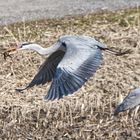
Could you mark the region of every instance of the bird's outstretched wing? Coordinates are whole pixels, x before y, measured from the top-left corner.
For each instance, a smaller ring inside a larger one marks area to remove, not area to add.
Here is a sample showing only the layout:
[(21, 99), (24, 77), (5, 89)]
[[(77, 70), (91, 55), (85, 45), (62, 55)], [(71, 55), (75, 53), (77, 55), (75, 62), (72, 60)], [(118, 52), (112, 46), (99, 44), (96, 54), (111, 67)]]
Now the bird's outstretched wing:
[(47, 82), (53, 81), (52, 80), (52, 79), (54, 76), (56, 69), (56, 68), (58, 64), (62, 59), (64, 55), (65, 52), (60, 50), (57, 51), (50, 55), (47, 59), (40, 67), (39, 71), (35, 76), (33, 79), (26, 88), (22, 89), (17, 89), (18, 91), (22, 91), (29, 88), (33, 87), (34, 85), (45, 84)]
[(96, 46), (92, 46), (88, 44), (86, 45), (85, 43), (81, 42), (82, 43), (77, 42), (73, 43), (69, 42), (70, 43), (65, 42), (65, 44), (63, 41), (63, 44), (66, 48), (66, 52), (63, 58), (59, 64), (58, 64), (55, 75), (53, 79), (52, 84), (49, 90), (47, 95), (45, 97), (46, 100), (50, 100), (59, 99), (63, 97), (64, 96), (68, 96), (66, 95), (71, 94), (79, 89), (90, 77), (94, 74), (101, 63), (102, 61), (102, 54), (100, 48), (99, 48)]

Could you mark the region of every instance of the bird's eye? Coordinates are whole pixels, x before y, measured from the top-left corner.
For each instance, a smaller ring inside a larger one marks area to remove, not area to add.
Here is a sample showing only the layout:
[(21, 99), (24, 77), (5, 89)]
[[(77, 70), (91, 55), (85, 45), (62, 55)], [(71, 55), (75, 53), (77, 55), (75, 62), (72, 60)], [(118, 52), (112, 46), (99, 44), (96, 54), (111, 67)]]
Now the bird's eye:
[(22, 44), (18, 47), (21, 48), (23, 47), (23, 44)]

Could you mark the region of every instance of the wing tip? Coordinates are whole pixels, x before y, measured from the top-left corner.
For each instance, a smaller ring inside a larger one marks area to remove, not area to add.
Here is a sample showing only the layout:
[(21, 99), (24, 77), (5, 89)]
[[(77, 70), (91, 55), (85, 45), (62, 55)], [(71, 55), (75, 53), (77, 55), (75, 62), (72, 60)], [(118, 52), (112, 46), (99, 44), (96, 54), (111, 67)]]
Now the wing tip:
[(121, 104), (117, 106), (114, 112), (114, 116), (116, 116), (121, 112), (125, 112), (123, 111), (129, 110), (122, 105), (124, 104)]
[(52, 86), (51, 86), (47, 94), (47, 95), (44, 96), (44, 99), (48, 101), (53, 101), (57, 99), (58, 100), (62, 98), (63, 96), (64, 95), (60, 93), (57, 86), (56, 88), (55, 86), (55, 88)]
[(44, 96), (44, 100), (46, 101), (50, 101), (59, 100), (63, 97), (59, 98), (50, 98), (48, 95), (48, 94)]

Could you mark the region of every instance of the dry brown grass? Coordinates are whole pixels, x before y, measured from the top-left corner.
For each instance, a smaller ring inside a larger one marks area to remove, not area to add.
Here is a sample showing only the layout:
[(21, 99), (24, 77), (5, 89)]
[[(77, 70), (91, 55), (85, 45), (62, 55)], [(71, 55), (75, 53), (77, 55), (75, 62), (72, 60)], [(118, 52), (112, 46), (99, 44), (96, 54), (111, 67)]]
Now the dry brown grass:
[(133, 112), (129, 114), (126, 112), (121, 114), (117, 117), (113, 117), (113, 112), (121, 96), (123, 97), (127, 95), (130, 90), (140, 86), (140, 8), (112, 13), (91, 14), (77, 17), (68, 17), (63, 19), (53, 20), (45, 20), (26, 23), (19, 23), (5, 27), (1, 27), (0, 38), (2, 44), (7, 44), (10, 42), (31, 40), (41, 44), (45, 47), (50, 45), (57, 40), (60, 35), (69, 34), (82, 34), (92, 36), (94, 36), (111, 47), (118, 49), (130, 49), (134, 52), (132, 54), (119, 57), (104, 53), (104, 62), (101, 67), (93, 77), (77, 92), (71, 96), (65, 97), (59, 101), (47, 102), (43, 100), (43, 96), (46, 94), (50, 84), (43, 86), (35, 87), (21, 94), (16, 92), (15, 88), (23, 86), (30, 81), (35, 74), (39, 66), (44, 60), (41, 56), (33, 52), (27, 52), (27, 51), (18, 53), (13, 56), (13, 62), (10, 58), (5, 62), (1, 54), (0, 61), (0, 139), (21, 140), (45, 140), (43, 139), (52, 140), (88, 140), (93, 139), (100, 140), (109, 139), (111, 140), (140, 139), (140, 125), (139, 120), (140, 113), (138, 112), (135, 116)]

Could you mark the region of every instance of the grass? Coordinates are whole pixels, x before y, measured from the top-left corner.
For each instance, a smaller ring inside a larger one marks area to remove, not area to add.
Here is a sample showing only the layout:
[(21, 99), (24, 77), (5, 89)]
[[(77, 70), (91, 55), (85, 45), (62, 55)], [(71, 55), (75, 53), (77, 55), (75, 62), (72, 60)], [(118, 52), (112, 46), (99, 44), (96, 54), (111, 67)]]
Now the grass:
[(111, 140), (140, 139), (140, 125), (139, 121), (140, 117), (139, 111), (136, 114), (132, 111), (131, 113), (125, 112), (116, 117), (113, 114), (115, 108), (119, 101), (127, 95), (129, 91), (139, 86), (140, 80), (140, 67), (139, 63), (140, 57), (140, 8), (114, 12), (103, 12), (96, 14), (81, 15), (74, 17), (67, 17), (59, 19), (49, 19), (37, 21), (18, 23), (6, 26), (0, 26), (1, 53), (2, 53), (2, 46), (9, 47), (10, 43), (22, 41), (33, 41), (40, 44), (45, 47), (49, 46), (57, 40), (59, 36), (66, 34), (76, 34), (93, 36), (109, 46), (117, 50), (131, 49), (132, 53), (124, 56), (118, 57), (105, 53), (103, 53), (104, 58), (104, 62), (101, 67), (97, 72), (81, 89), (71, 96), (65, 97), (59, 101), (47, 102), (43, 100), (43, 96), (47, 94), (50, 84), (42, 86), (35, 87), (21, 94), (16, 92), (15, 88), (23, 86), (30, 81), (37, 71), (39, 66), (44, 60), (44, 59), (36, 53), (26, 51), (14, 54), (12, 60), (8, 58), (5, 62), (1, 54), (0, 60), (1, 67), (0, 68), (0, 139), (8, 139), (13, 140), (17, 139), (22, 140), (41, 140), (45, 139), (50, 140), (85, 140), (85, 139), (89, 140), (93, 139), (100, 140), (109, 139)]

